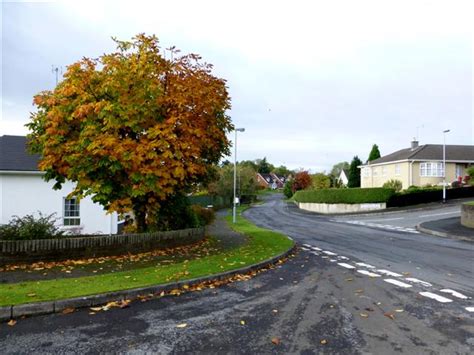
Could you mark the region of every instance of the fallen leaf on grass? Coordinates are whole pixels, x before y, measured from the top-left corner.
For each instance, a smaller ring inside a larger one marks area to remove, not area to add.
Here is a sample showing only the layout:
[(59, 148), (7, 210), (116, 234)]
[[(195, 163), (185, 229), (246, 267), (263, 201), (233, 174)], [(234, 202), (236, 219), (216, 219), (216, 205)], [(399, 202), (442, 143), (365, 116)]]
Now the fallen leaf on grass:
[(183, 328), (187, 327), (187, 323), (182, 323), (175, 326), (178, 328)]
[(65, 308), (62, 312), (62, 314), (69, 314), (74, 312), (75, 310), (74, 308), (70, 307), (69, 308)]
[(17, 321), (13, 319), (12, 319), (7, 323), (9, 326), (13, 326), (16, 325)]
[(244, 320), (241, 320), (240, 323), (241, 325), (245, 325), (246, 324)]
[(103, 307), (90, 307), (90, 310), (94, 312), (96, 312), (101, 311)]
[(395, 317), (393, 313), (387, 312), (383, 314), (385, 315), (383, 316), (385, 316), (393, 320), (395, 320)]
[(320, 344), (325, 345), (327, 344), (327, 340), (326, 339), (322, 339), (320, 342)]
[(30, 297), (35, 297), (36, 295), (36, 293), (28, 293), (27, 296)]
[(278, 345), (282, 342), (281, 341), (278, 337), (273, 337), (271, 340), (272, 343), (276, 345)]

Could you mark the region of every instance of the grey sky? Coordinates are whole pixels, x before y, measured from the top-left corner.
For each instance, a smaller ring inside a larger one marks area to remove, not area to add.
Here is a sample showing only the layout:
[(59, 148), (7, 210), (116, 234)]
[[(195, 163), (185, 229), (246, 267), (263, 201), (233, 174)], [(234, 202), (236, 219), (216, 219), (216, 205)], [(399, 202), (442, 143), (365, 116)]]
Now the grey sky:
[(226, 1), (118, 1), (2, 2), (2, 112), (0, 134), (26, 134), (24, 127), (32, 110), (32, 96), (41, 90), (53, 88), (55, 79), (51, 71), (51, 64), (65, 67), (84, 56), (95, 57), (114, 49), (110, 36), (127, 39), (140, 32), (157, 35), (164, 47), (175, 45), (184, 52), (199, 53), (207, 61), (215, 65), (215, 74), (227, 79), (233, 106), (230, 114), (237, 127), (246, 127), (246, 132), (239, 135), (239, 159), (255, 159), (265, 157), (274, 164), (284, 164), (292, 168), (310, 168), (314, 171), (329, 170), (333, 164), (343, 160), (350, 161), (355, 154), (365, 161), (373, 143), (377, 143), (383, 155), (407, 146), (419, 129), (420, 143), (442, 143), (442, 129), (451, 128), (446, 142), (453, 144), (474, 144), (472, 73), (472, 20), (473, 6), (470, 1)]

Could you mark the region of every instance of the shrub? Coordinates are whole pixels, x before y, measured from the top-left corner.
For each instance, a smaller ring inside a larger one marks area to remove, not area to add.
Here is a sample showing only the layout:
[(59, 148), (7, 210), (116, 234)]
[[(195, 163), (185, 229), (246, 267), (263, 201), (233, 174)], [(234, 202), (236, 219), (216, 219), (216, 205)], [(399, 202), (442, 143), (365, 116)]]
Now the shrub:
[(14, 216), (12, 220), (6, 225), (0, 226), (0, 239), (5, 240), (25, 240), (44, 239), (59, 238), (64, 236), (64, 232), (55, 226), (55, 213), (45, 216), (40, 211), (38, 219), (31, 215), (27, 215), (23, 217)]
[(287, 180), (285, 184), (283, 189), (283, 193), (287, 198), (291, 198), (293, 195), (293, 191), (292, 186), (293, 180)]
[(303, 171), (296, 173), (292, 183), (292, 191), (293, 193), (297, 191), (306, 189), (311, 186), (312, 182), (312, 181), (311, 177), (307, 171)]
[(341, 203), (351, 204), (366, 203), (387, 202), (395, 192), (393, 189), (383, 188), (349, 188), (347, 189), (327, 189), (313, 190), (299, 191), (295, 193), (294, 198), (295, 202), (322, 203), (330, 203), (334, 204)]
[(466, 171), (469, 177), (470, 178), (466, 180), (472, 185), (474, 185), (474, 166), (471, 166), (471, 167), (466, 170), (468, 171)]
[(402, 189), (402, 182), (399, 180), (393, 179), (391, 179), (384, 183), (382, 187), (385, 188), (390, 188), (398, 192)]
[(200, 226), (205, 226), (211, 224), (215, 219), (215, 213), (213, 209), (207, 208), (197, 205), (190, 206), (197, 217)]

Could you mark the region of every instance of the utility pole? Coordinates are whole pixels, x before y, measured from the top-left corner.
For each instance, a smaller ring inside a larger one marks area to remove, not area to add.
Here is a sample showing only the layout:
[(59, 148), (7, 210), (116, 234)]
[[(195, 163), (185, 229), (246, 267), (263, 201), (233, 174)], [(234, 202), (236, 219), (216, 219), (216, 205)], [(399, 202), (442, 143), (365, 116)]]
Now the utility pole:
[(234, 182), (233, 191), (233, 223), (236, 223), (236, 205), (237, 203), (236, 192), (237, 178), (236, 180), (237, 174), (237, 132), (244, 132), (246, 128), (236, 128), (235, 130), (234, 151), (234, 179), (233, 184)]

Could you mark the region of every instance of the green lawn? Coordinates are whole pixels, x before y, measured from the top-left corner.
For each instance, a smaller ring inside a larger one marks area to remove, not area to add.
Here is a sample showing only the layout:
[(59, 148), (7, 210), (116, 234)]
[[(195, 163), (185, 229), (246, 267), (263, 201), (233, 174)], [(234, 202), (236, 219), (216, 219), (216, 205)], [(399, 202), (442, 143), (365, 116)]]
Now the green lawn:
[(474, 205), (474, 201), (472, 201), (468, 202), (464, 203), (464, 204), (469, 205)]
[(149, 267), (113, 273), (75, 278), (68, 278), (52, 280), (26, 282), (0, 285), (0, 306), (14, 305), (33, 302), (63, 299), (147, 286), (161, 284), (215, 274), (254, 264), (282, 253), (291, 248), (294, 243), (284, 235), (257, 227), (242, 217), (239, 212), (236, 225), (231, 223), (231, 215), (226, 218), (233, 229), (248, 236), (248, 244), (222, 253), (202, 257), (187, 261), (178, 262), (174, 264)]

